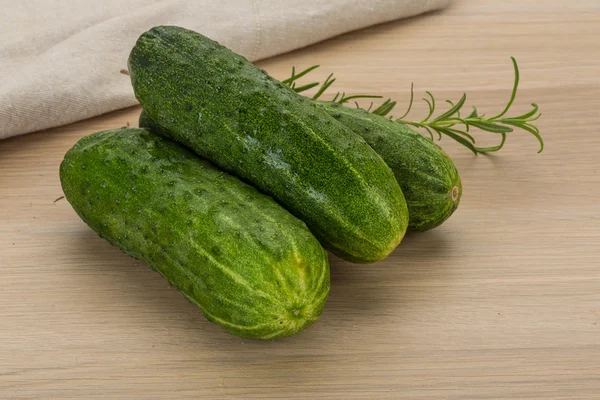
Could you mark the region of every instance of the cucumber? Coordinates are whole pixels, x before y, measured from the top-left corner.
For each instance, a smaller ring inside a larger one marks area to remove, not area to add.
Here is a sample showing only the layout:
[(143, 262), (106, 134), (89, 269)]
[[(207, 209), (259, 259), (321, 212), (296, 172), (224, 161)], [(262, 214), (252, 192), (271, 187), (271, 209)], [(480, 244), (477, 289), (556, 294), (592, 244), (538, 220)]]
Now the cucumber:
[(402, 192), (391, 170), (367, 143), (322, 110), (318, 105), (275, 80), (240, 56), (198, 33), (178, 27), (160, 25), (140, 36), (129, 57), (129, 71), (136, 96), (151, 118), (173, 138), (223, 169), (241, 178), (275, 199), (294, 215), (303, 220), (325, 247), (346, 260), (365, 263), (379, 260), (387, 256), (403, 238), (408, 222), (408, 213)]
[(408, 127), (381, 116), (370, 113), (363, 109), (346, 107), (338, 103), (319, 101), (320, 107), (333, 117), (364, 139), (383, 159), (392, 170), (404, 194), (408, 208), (410, 230), (423, 231), (437, 227), (449, 218), (458, 206), (462, 195), (462, 184), (456, 167), (452, 160), (437, 144)]
[(161, 274), (191, 302), (199, 307), (207, 319), (220, 325), (228, 332), (241, 337), (269, 339), (292, 335), (311, 325), (320, 316), (329, 292), (329, 266), (326, 252), (302, 222), (281, 207), (272, 199), (234, 177), (223, 172), (176, 143), (143, 129), (124, 128), (96, 133), (81, 139), (66, 155), (60, 167), (60, 178), (65, 196), (79, 216), (100, 236), (130, 255), (145, 262), (148, 266)]
[[(337, 103), (319, 102), (323, 109), (355, 133), (364, 138), (367, 142), (383, 159), (393, 171), (406, 199), (409, 217), (408, 228), (414, 231), (424, 231), (435, 228), (447, 220), (458, 207), (462, 194), (462, 184), (456, 167), (452, 160), (437, 144), (406, 126), (391, 121), (387, 118), (367, 112), (366, 110), (346, 107)], [(139, 125), (169, 137), (169, 133), (154, 122), (144, 109), (139, 117)]]

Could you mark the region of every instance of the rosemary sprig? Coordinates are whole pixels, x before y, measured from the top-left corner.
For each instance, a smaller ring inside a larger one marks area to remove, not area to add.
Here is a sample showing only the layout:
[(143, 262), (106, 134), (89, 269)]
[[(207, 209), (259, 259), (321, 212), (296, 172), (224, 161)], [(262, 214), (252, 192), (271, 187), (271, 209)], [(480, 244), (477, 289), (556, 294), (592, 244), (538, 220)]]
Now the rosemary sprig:
[[(506, 134), (514, 131), (514, 128), (520, 128), (534, 135), (540, 143), (539, 153), (543, 151), (544, 143), (539, 130), (533, 123), (542, 116), (536, 103), (531, 104), (532, 108), (529, 112), (513, 117), (505, 117), (515, 100), (520, 79), (518, 65), (514, 57), (510, 57), (513, 63), (515, 78), (509, 101), (501, 113), (489, 118), (484, 114), (479, 114), (477, 108), (473, 106), (473, 111), (466, 117), (461, 117), (461, 112), (466, 102), (467, 97), (464, 93), (457, 103), (447, 100), (446, 101), (451, 107), (446, 111), (435, 118), (436, 104), (435, 98), (431, 92), (426, 91), (427, 96), (423, 100), (427, 103), (429, 110), (428, 115), (420, 121), (414, 121), (407, 118), (414, 102), (414, 85), (411, 85), (411, 94), (407, 111), (399, 118), (388, 117), (396, 122), (412, 126), (426, 130), (433, 141), (435, 132), (440, 140), (444, 134), (470, 149), (474, 154), (495, 152), (500, 150), (506, 142)], [(475, 147), (475, 138), (469, 133), (472, 127), (484, 131), (500, 135), (500, 142), (497, 146), (485, 147)], [(297, 74), (293, 68), (291, 77), (283, 81), (299, 93), (319, 85), (318, 81), (296, 88), (295, 81), (317, 68), (317, 64)], [(345, 92), (338, 92), (331, 101), (336, 103), (343, 104), (351, 100), (381, 98), (382, 96), (363, 94), (346, 96)], [(398, 102), (388, 99), (372, 111), (373, 102), (367, 111), (380, 116), (388, 116)], [(312, 98), (316, 100), (337, 80), (330, 74), (317, 92)]]

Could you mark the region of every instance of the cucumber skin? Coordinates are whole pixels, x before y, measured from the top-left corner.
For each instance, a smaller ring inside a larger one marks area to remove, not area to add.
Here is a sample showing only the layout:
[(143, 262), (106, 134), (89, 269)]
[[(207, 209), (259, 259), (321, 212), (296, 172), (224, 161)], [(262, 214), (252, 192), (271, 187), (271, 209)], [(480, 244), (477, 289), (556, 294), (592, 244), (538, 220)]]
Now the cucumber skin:
[(337, 103), (319, 101), (318, 104), (329, 114), (364, 139), (383, 159), (392, 170), (404, 194), (408, 208), (409, 217), (408, 228), (415, 231), (424, 231), (435, 228), (447, 220), (458, 207), (462, 194), (462, 184), (456, 166), (448, 155), (434, 142), (408, 127), (381, 116), (370, 113), (363, 109), (346, 107)]
[(269, 339), (292, 335), (311, 325), (320, 315), (329, 292), (329, 266), (326, 253), (304, 224), (286, 211), (272, 199), (234, 177), (223, 172), (176, 143), (143, 129), (123, 128), (93, 134), (82, 139), (67, 153), (60, 167), (60, 177), (65, 196), (80, 217), (99, 235), (131, 256), (144, 262), (162, 275), (192, 303), (200, 307), (207, 319), (220, 325), (231, 334), (243, 337)]
[(176, 140), (223, 169), (243, 179), (262, 191), (272, 196), (289, 211), (304, 221), (324, 246), (340, 257), (350, 261), (364, 263), (374, 262), (387, 256), (403, 238), (408, 222), (408, 213), (403, 195), (389, 167), (365, 142), (310, 101), (255, 67), (245, 59), (200, 34), (182, 28), (163, 26), (154, 28), (140, 36), (129, 57), (129, 70), (136, 97), (153, 120)]
[[(379, 154), (392, 170), (405, 196), (409, 215), (408, 228), (414, 231), (424, 231), (432, 229), (440, 225), (448, 219), (458, 207), (462, 194), (462, 184), (456, 167), (452, 160), (437, 144), (406, 126), (391, 121), (387, 118), (370, 113), (362, 109), (345, 107), (337, 103), (319, 102), (320, 106), (328, 113), (361, 137)], [(169, 137), (169, 133), (154, 122), (144, 109), (139, 117), (139, 125)]]

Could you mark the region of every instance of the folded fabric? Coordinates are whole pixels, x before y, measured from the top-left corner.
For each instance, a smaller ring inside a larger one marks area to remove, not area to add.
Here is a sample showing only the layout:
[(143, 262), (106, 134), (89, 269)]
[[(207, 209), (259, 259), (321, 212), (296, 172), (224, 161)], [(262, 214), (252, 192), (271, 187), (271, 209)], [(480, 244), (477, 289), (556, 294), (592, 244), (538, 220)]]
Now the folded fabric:
[(450, 0), (305, 0), (298, 2), (278, 0), (106, 0), (97, 2), (81, 0), (0, 0), (0, 113), (0, 139), (65, 124), (136, 104), (128, 77), (119, 72), (126, 67), (128, 54), (140, 34), (156, 25), (177, 25), (198, 31), (254, 61), (302, 47), (345, 32), (443, 7)]

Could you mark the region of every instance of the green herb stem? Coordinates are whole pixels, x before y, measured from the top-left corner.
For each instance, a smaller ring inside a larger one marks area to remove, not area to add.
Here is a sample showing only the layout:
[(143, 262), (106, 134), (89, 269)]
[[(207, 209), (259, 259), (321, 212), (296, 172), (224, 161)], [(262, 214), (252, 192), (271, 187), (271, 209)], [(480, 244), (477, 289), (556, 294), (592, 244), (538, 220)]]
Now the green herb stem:
[[(545, 147), (539, 129), (532, 123), (540, 118), (539, 108), (537, 104), (531, 103), (532, 109), (524, 114), (513, 117), (505, 117), (515, 100), (520, 80), (520, 75), (518, 65), (514, 57), (511, 57), (514, 69), (515, 78), (509, 101), (501, 113), (492, 117), (487, 117), (483, 114), (479, 114), (477, 108), (473, 106), (473, 110), (467, 117), (462, 118), (460, 113), (466, 103), (467, 95), (463, 94), (457, 104), (447, 99), (446, 101), (451, 107), (446, 111), (435, 118), (436, 102), (434, 95), (426, 90), (427, 97), (423, 99), (428, 104), (428, 115), (420, 121), (414, 121), (407, 118), (412, 108), (414, 100), (414, 85), (411, 85), (411, 94), (407, 111), (399, 118), (388, 117), (398, 123), (421, 128), (428, 132), (431, 139), (434, 139), (433, 132), (437, 133), (439, 141), (443, 134), (453, 139), (471, 150), (474, 154), (495, 152), (501, 150), (506, 141), (506, 134), (513, 132), (517, 128), (527, 131), (536, 137), (540, 145), (539, 154)], [(475, 138), (468, 132), (473, 128), (500, 135), (500, 142), (497, 146), (485, 147), (475, 147)], [(297, 74), (293, 68), (291, 77), (282, 81), (299, 93), (319, 85), (319, 82), (315, 82), (295, 88), (295, 81), (319, 67), (316, 64)], [(381, 98), (381, 96), (367, 94), (349, 95), (338, 92), (331, 101), (335, 103), (344, 104), (351, 100)], [(388, 116), (397, 104), (397, 102), (387, 98), (381, 105), (371, 111), (372, 105), (366, 110), (372, 113), (381, 116)], [(337, 80), (330, 74), (317, 92), (312, 98), (316, 100)]]

